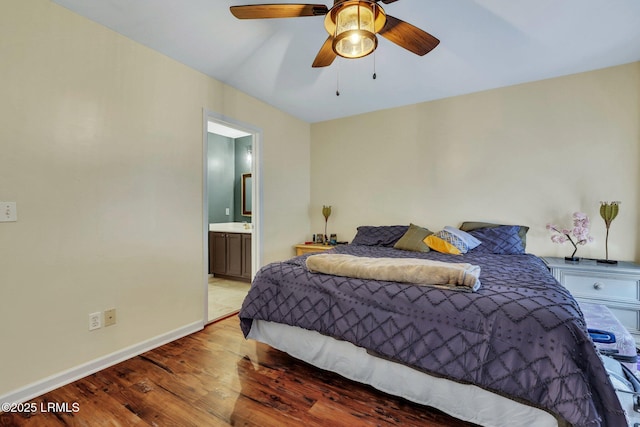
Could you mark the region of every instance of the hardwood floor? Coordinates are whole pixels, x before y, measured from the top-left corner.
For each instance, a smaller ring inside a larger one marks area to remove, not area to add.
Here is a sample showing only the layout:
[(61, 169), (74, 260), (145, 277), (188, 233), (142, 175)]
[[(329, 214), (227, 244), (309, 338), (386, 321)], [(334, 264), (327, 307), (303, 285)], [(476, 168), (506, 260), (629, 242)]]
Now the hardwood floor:
[(238, 318), (234, 316), (207, 326), (204, 330), (158, 348), (60, 388), (27, 403), (35, 408), (32, 413), (0, 413), (0, 426), (264, 426), (414, 426), (447, 427), (473, 425), (452, 418), (438, 411), (387, 395), (329, 372), (320, 370), (260, 343), (245, 340), (240, 330)]

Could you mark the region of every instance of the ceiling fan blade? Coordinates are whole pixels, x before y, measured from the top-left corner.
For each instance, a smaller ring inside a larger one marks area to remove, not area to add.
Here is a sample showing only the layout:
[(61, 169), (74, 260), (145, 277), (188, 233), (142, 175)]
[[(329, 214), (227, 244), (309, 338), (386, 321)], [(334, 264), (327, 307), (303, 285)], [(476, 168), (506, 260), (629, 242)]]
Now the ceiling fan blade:
[(337, 56), (333, 49), (332, 45), (333, 41), (333, 37), (329, 36), (324, 43), (313, 62), (312, 67), (316, 68), (319, 67), (325, 67), (331, 65)]
[(428, 33), (406, 22), (391, 16), (387, 15), (385, 25), (379, 33), (382, 36), (394, 43), (420, 56), (424, 55), (436, 47), (440, 41), (436, 38)]
[(385, 4), (389, 4), (398, 1), (396, 0), (378, 0)]
[(283, 18), (326, 15), (329, 9), (325, 5), (319, 4), (260, 4), (256, 5), (230, 6), (230, 11), (237, 19), (256, 19), (279, 18)]

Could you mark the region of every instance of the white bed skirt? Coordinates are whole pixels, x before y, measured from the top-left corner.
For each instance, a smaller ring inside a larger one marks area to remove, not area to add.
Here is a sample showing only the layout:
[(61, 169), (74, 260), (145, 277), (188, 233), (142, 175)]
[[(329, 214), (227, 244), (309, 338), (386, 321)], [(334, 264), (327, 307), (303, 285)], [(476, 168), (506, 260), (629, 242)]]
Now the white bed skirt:
[(345, 341), (337, 340), (314, 331), (267, 321), (254, 320), (248, 338), (265, 343), (294, 357), (317, 367), (337, 373), (349, 379), (372, 386), (377, 389), (390, 394), (402, 397), (413, 402), (436, 408), (456, 418), (487, 427), (511, 427), (515, 425), (537, 427), (558, 427), (558, 420), (546, 411), (520, 403), (472, 385), (467, 385), (429, 375), (401, 364), (372, 356), (364, 349)]

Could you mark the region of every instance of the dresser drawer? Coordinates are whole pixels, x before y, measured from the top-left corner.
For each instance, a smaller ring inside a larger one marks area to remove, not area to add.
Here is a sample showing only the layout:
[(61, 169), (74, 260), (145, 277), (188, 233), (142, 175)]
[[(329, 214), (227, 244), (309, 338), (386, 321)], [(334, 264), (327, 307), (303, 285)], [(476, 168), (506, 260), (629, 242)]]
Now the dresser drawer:
[(612, 300), (612, 299), (623, 300), (627, 302), (639, 301), (639, 282), (630, 277), (621, 277), (601, 276), (593, 274), (582, 274), (578, 272), (569, 272), (565, 271), (561, 273), (562, 278), (561, 283), (575, 296)]
[(296, 256), (302, 255), (310, 253), (314, 253), (323, 252), (335, 248), (331, 245), (313, 244), (299, 244), (294, 246), (296, 252)]
[(551, 257), (544, 259), (557, 281), (568, 289), (578, 302), (584, 302), (602, 304), (608, 307), (611, 311), (630, 332), (634, 335), (637, 345), (640, 345), (640, 265), (625, 261), (620, 261), (616, 264), (608, 265), (599, 264), (595, 260), (581, 259), (579, 263), (567, 263), (564, 259)]

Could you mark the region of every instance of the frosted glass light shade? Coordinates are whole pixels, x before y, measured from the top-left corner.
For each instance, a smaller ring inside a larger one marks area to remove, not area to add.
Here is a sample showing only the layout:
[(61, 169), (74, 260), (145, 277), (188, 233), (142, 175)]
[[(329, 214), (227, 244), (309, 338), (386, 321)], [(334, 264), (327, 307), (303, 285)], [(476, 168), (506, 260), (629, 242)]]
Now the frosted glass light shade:
[(381, 8), (373, 1), (357, 1), (353, 0), (344, 2), (334, 7), (325, 19), (325, 28), (333, 37), (333, 50), (338, 55), (347, 58), (358, 58), (366, 56), (375, 50), (378, 42), (376, 34), (384, 25), (386, 21), (386, 16)]

